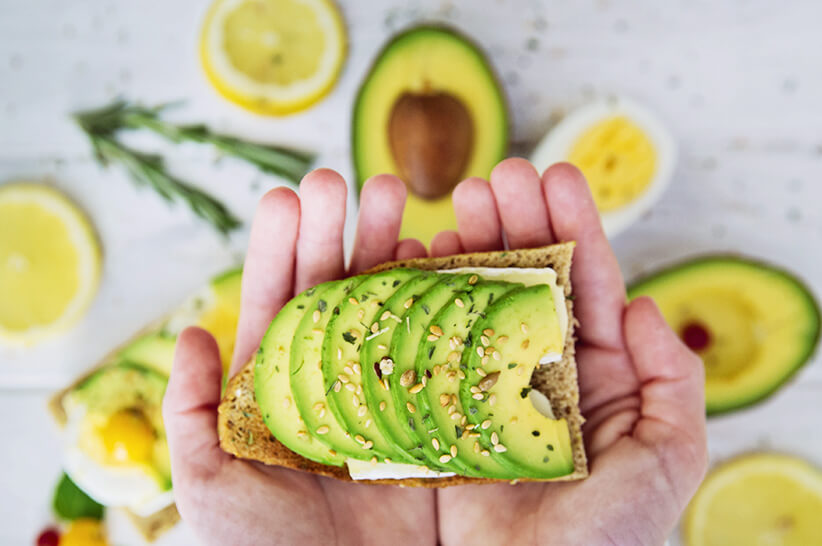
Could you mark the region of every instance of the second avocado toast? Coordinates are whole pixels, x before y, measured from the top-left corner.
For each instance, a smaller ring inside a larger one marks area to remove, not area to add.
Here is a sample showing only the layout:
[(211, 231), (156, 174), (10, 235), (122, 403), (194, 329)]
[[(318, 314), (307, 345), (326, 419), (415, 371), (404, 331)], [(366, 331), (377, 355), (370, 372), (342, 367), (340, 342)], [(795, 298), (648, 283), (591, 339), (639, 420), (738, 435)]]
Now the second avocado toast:
[(236, 456), (346, 480), (412, 486), (435, 487), (496, 481), (571, 480), (587, 476), (575, 361), (570, 271), (574, 242), (539, 248), (416, 259), (384, 264), (355, 277), (319, 285), (298, 295), (275, 316), (255, 359), (230, 380), (219, 408), (219, 434), (222, 448)]

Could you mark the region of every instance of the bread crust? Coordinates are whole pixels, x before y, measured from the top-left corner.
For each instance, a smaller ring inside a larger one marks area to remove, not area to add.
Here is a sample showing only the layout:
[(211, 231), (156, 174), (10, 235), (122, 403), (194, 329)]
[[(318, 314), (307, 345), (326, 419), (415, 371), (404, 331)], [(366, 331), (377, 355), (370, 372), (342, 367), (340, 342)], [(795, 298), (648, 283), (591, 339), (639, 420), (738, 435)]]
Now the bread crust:
[[(567, 481), (580, 479), (589, 475), (581, 428), (584, 420), (578, 408), (579, 396), (576, 365), (574, 356), (576, 319), (574, 318), (570, 273), (574, 241), (537, 248), (465, 254), (435, 258), (421, 258), (391, 262), (379, 265), (365, 273), (372, 273), (402, 267), (430, 270), (445, 270), (466, 267), (488, 267), (553, 268), (557, 274), (558, 285), (564, 290), (569, 320), (562, 361), (550, 365), (537, 368), (532, 378), (532, 386), (547, 396), (556, 416), (567, 420), (572, 446), (574, 470), (571, 474), (550, 480), (534, 480), (525, 478), (515, 481)], [(221, 448), (236, 457), (362, 484), (385, 484), (409, 487), (445, 487), (459, 485), (502, 482), (503, 480), (457, 476), (438, 478), (421, 478), (366, 480), (352, 480), (345, 466), (340, 467), (325, 465), (309, 460), (290, 450), (273, 436), (265, 425), (254, 395), (254, 362), (251, 361), (229, 381), (218, 409), (218, 431)]]

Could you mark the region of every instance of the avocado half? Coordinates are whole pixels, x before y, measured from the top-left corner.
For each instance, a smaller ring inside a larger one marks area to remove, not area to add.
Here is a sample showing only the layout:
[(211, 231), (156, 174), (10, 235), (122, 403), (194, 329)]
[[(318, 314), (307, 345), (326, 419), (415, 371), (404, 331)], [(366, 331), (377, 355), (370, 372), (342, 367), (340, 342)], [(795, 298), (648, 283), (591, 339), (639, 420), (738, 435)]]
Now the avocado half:
[(812, 356), (820, 337), (820, 309), (809, 289), (793, 274), (768, 264), (737, 256), (704, 256), (663, 269), (632, 284), (627, 292), (630, 299), (645, 295), (653, 297), (670, 325), (690, 348), (702, 357), (706, 373), (706, 412), (711, 415), (732, 411), (764, 400), (790, 379)]
[(440, 26), (417, 26), (394, 36), (378, 55), (360, 88), (354, 105), (352, 121), (352, 140), (353, 160), (358, 191), (369, 177), (383, 173), (395, 174), (405, 181), (409, 191), (400, 237), (415, 237), (427, 244), (440, 230), (457, 228), (450, 193), (458, 182), (472, 176), (487, 178), (495, 164), (505, 157), (508, 140), (508, 113), (502, 89), (488, 61), (476, 45), (454, 30)]

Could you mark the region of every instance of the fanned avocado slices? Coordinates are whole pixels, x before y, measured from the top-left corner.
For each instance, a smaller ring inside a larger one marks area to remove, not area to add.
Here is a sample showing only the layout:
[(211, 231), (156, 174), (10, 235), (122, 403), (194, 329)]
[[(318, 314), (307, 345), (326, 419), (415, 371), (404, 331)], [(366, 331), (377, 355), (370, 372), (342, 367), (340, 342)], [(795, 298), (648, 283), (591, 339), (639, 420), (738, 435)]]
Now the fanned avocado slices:
[(396, 322), (391, 316), (386, 320), (378, 320), (379, 328), (377, 335), (368, 337), (364, 342), (361, 349), (361, 361), (363, 365), (363, 387), (367, 404), (380, 431), (396, 451), (401, 452), (419, 464), (426, 462), (422, 454), (422, 444), (416, 437), (407, 433), (400, 423), (389, 388), (392, 381), (399, 380), (399, 376), (394, 373), (396, 354), (390, 350), (391, 341), (396, 330), (409, 328), (410, 320), (405, 320), (404, 316), (409, 307), (434, 285), (440, 281), (442, 277), (429, 272), (418, 272), (418, 276), (399, 286), (397, 290), (383, 305), (383, 310), (400, 317), (400, 322)]
[[(418, 271), (403, 269), (395, 269), (370, 276), (356, 287), (334, 310), (326, 328), (322, 349), (323, 373), (328, 407), (342, 426), (355, 438), (359, 436), (373, 443), (373, 450), (383, 459), (387, 458), (397, 462), (416, 462), (410, 455), (393, 447), (374, 422), (372, 410), (367, 403), (363, 387), (363, 373), (375, 373), (361, 358), (363, 343), (386, 329), (387, 321), (401, 322), (399, 316), (384, 308), (384, 301), (389, 299), (402, 284), (418, 276)], [(342, 389), (334, 389), (338, 382), (342, 384)]]
[(282, 308), (271, 323), (261, 343), (260, 349), (257, 354), (255, 366), (255, 388), (258, 403), (263, 412), (263, 419), (274, 436), (287, 447), (309, 459), (324, 464), (339, 466), (343, 464), (345, 458), (332, 450), (328, 444), (316, 440), (308, 431), (293, 398), (290, 386), (290, 360), (296, 331), (306, 313), (317, 308), (317, 303), (323, 290), (312, 288), (298, 295)]
[(441, 280), (413, 302), (402, 318), (407, 328), (398, 328), (395, 332), (390, 345), (390, 352), (395, 356), (393, 373), (389, 385), (400, 426), (423, 447), (423, 456), (432, 468), (440, 467), (459, 472), (464, 471), (460, 464), (451, 461), (451, 457), (433, 457), (425, 451), (430, 444), (429, 431), (434, 428), (430, 415), (418, 410), (418, 394), (424, 387), (428, 379), (427, 374), (416, 375), (416, 357), (418, 349), (427, 336), (432, 335), (428, 330), (430, 319), (445, 305), (450, 301), (455, 293), (466, 289), (477, 281), (478, 275), (460, 274), (458, 275), (443, 275)]
[[(359, 441), (342, 426), (327, 406), (327, 394), (322, 371), (321, 349), (326, 327), (334, 310), (365, 277), (354, 277), (346, 280), (335, 281), (318, 286), (316, 303), (307, 309), (296, 330), (290, 356), (290, 386), (294, 401), (305, 424), (307, 432), (317, 441), (325, 444), (337, 454), (344, 454), (351, 457), (368, 459), (377, 454), (372, 449), (373, 443), (365, 440)], [(343, 391), (344, 386), (341, 381), (332, 385), (331, 390)]]
[[(431, 448), (436, 459), (448, 454), (464, 467), (466, 475), (510, 479), (518, 476), (516, 466), (510, 461), (497, 459), (483, 454), (480, 448), (478, 425), (469, 423), (459, 396), (460, 377), (465, 376), (465, 367), (462, 363), (463, 353), (475, 350), (475, 346), (482, 346), (483, 335), (472, 340), (471, 328), (475, 322), (483, 316), (487, 308), (504, 295), (523, 288), (522, 284), (502, 282), (486, 282), (481, 280), (468, 291), (459, 292), (432, 318), (428, 330), (442, 331), (442, 335), (423, 342), (417, 356), (417, 374), (422, 375), (430, 368), (433, 374), (417, 399), (421, 412), (430, 413), (435, 428), (429, 431)], [(430, 352), (434, 364), (432, 369), (426, 357)]]
[(480, 434), (479, 443), (480, 453), (496, 458), (499, 464), (514, 463), (520, 476), (544, 479), (564, 475), (573, 471), (574, 466), (568, 426), (564, 419), (554, 420), (540, 413), (531, 402), (530, 378), (535, 366), (545, 355), (561, 353), (564, 341), (558, 321), (550, 288), (545, 285), (536, 285), (512, 292), (491, 305), (486, 312), (471, 328), (471, 339), (479, 341), (463, 354), (462, 363), (465, 367), (465, 378), (460, 382), (459, 397), (467, 413), (467, 419)]

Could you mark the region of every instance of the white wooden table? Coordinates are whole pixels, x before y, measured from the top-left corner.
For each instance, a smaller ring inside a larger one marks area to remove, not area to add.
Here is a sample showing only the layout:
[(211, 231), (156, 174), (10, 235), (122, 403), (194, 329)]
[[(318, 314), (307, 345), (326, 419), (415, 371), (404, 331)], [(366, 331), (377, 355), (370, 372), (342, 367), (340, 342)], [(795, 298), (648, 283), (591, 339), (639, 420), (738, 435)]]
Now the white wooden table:
[[(175, 114), (180, 120), (205, 121), (215, 128), (248, 137), (317, 150), (320, 164), (350, 175), (349, 118), (353, 96), (377, 48), (391, 32), (421, 19), (452, 23), (483, 44), (503, 80), (513, 113), (514, 153), (526, 153), (561, 113), (605, 93), (622, 92), (646, 104), (667, 121), (682, 147), (675, 183), (652, 212), (613, 241), (626, 277), (701, 251), (734, 251), (767, 258), (798, 272), (817, 294), (822, 294), (822, 135), (821, 4), (815, 1), (653, 2), (590, 1), (557, 3), (532, 1), (444, 2), (341, 2), (350, 31), (350, 55), (341, 80), (330, 97), (306, 113), (282, 119), (258, 118), (220, 100), (205, 82), (196, 57), (196, 39), (205, 4), (194, 0), (123, 2), (112, 0), (0, 0), (0, 182), (23, 179), (48, 181), (71, 195), (93, 218), (105, 251), (103, 284), (93, 306), (81, 324), (63, 338), (26, 351), (0, 349), (0, 437), (8, 447), (0, 450), (0, 544), (28, 544), (49, 519), (49, 498), (59, 470), (59, 444), (44, 405), (49, 393), (68, 382), (147, 322), (163, 314), (218, 271), (241, 261), (248, 232), (241, 231), (225, 242), (182, 207), (170, 208), (149, 190), (137, 191), (120, 170), (102, 171), (91, 159), (87, 142), (66, 116), (73, 109), (97, 106), (120, 94), (151, 103), (183, 98), (188, 103)], [(771, 400), (753, 409), (709, 421), (712, 460), (763, 447), (800, 454), (822, 465), (822, 371), (817, 358)], [(249, 221), (259, 195), (280, 182), (231, 159), (213, 165), (211, 151), (195, 146), (173, 147), (146, 137), (139, 142), (174, 155), (173, 169), (222, 198), (237, 215)], [(140, 543), (132, 530), (115, 515), (112, 520), (117, 544)], [(161, 540), (161, 544), (192, 543), (182, 526)], [(349, 220), (346, 233), (350, 242), (354, 224)]]

